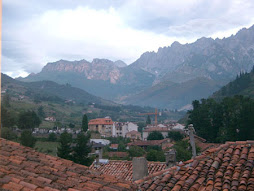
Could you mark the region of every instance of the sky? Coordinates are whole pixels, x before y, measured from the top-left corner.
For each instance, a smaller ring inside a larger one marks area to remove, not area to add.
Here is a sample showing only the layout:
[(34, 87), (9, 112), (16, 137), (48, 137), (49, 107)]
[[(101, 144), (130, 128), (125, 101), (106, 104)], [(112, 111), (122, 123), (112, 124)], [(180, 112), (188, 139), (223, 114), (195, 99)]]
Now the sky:
[(70, 60), (79, 60), (83, 59), (91, 61), (95, 58), (105, 58), (113, 61), (120, 60), (130, 64), (139, 58), (141, 54), (147, 51), (157, 51), (159, 47), (169, 46), (175, 41), (182, 43), (190, 43), (201, 37), (221, 38), (230, 36), (243, 27), (251, 27), (254, 23), (254, 1), (246, 0), (143, 0), (21, 0), (2, 0), (2, 72), (13, 77), (26, 76), (30, 73), (38, 73), (49, 62), (53, 62), (61, 59)]

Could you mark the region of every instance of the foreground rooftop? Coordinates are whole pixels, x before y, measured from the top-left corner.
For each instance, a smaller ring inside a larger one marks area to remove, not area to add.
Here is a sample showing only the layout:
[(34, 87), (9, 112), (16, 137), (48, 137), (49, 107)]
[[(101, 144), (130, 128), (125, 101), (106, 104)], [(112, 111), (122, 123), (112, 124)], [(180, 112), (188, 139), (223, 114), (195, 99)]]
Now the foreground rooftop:
[[(101, 164), (98, 166), (94, 165), (96, 164), (94, 162), (90, 167), (90, 169), (95, 170), (97, 170), (104, 174), (106, 174), (118, 177), (123, 180), (133, 181), (133, 176), (132, 161), (111, 160), (107, 163), (107, 164)], [(166, 168), (167, 167), (165, 162), (148, 162), (148, 173), (151, 174), (152, 174), (159, 171), (165, 170)]]
[(205, 190), (209, 190), (217, 191), (221, 190), (225, 191), (234, 190), (241, 190), (254, 191), (254, 141), (240, 141), (238, 142), (228, 142), (216, 148), (210, 149), (198, 156), (177, 166), (158, 172), (148, 176), (143, 179), (134, 182), (139, 185), (139, 190), (165, 190), (180, 191), (188, 190), (192, 191)]
[(0, 189), (9, 190), (20, 190), (24, 191), (29, 190), (33, 190), (40, 191), (45, 190), (51, 191), (66, 190), (70, 191), (81, 190), (101, 190), (105, 191), (128, 190), (136, 190), (135, 186), (129, 182), (123, 180), (119, 180), (112, 176), (108, 175), (102, 175), (102, 173), (94, 171), (85, 166), (74, 163), (71, 161), (47, 155), (36, 151), (30, 148), (26, 147), (14, 142), (8, 141), (4, 139), (0, 139)]

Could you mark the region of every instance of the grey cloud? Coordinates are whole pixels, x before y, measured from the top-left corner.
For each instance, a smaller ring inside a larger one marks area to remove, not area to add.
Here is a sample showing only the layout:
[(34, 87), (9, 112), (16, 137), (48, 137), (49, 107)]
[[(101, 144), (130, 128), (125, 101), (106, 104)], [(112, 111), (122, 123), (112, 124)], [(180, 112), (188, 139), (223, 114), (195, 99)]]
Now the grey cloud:
[[(53, 61), (60, 59), (68, 59), (73, 60), (83, 59), (91, 60), (93, 55), (99, 52), (101, 54), (95, 57), (102, 57), (114, 60), (121, 59), (128, 63), (134, 59), (127, 56), (117, 57), (115, 52), (108, 49), (103, 51), (98, 41), (93, 47), (87, 47), (83, 48), (84, 52), (73, 52), (67, 53), (66, 51), (56, 50), (47, 46), (59, 43), (60, 47), (64, 44), (56, 39), (48, 39), (55, 41), (48, 44), (39, 39), (40, 46), (31, 47), (29, 43), (31, 36), (22, 37), (28, 39), (24, 42), (20, 40), (19, 32), (17, 29), (22, 28), (23, 24), (31, 20), (36, 18), (49, 10), (75, 9), (78, 7), (89, 7), (98, 10), (108, 10), (111, 6), (117, 12), (123, 21), (128, 27), (142, 31), (148, 31), (159, 35), (161, 34), (173, 37), (185, 38), (186, 40), (190, 40), (204, 36), (210, 36), (219, 32), (241, 27), (248, 26), (254, 23), (254, 2), (246, 0), (240, 1), (224, 0), (226, 1), (216, 0), (210, 1), (192, 0), (165, 1), (143, 0), (99, 0), (88, 0), (82, 1), (74, 0), (44, 0), (40, 1), (36, 0), (3, 0), (2, 35), (2, 52), (3, 60), (2, 69), (6, 72), (11, 71), (16, 74), (15, 70), (31, 72), (38, 72), (46, 60)], [(77, 49), (86, 46), (86, 44), (66, 41), (66, 46), (70, 45)], [(24, 30), (29, 31), (33, 29), (28, 28)], [(41, 47), (43, 50), (36, 50)]]

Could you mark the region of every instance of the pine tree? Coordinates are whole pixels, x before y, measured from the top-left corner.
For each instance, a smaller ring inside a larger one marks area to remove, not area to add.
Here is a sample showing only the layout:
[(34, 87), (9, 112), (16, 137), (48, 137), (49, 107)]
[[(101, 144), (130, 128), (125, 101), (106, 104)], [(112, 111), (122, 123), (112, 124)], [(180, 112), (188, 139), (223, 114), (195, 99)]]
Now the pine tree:
[(86, 132), (88, 129), (88, 118), (86, 114), (83, 115), (82, 124), (82, 131)]
[(76, 144), (76, 145), (73, 150), (73, 161), (80, 164), (88, 166), (92, 163), (91, 158), (88, 157), (88, 155), (91, 151), (91, 147), (88, 145), (90, 136), (83, 134), (85, 133), (80, 133), (77, 135)]
[(60, 142), (60, 146), (59, 144), (57, 155), (62, 158), (66, 159), (71, 160), (72, 157), (71, 156), (72, 151), (71, 147), (72, 139), (72, 135), (68, 133), (67, 132), (66, 130), (65, 132), (61, 134), (59, 142)]

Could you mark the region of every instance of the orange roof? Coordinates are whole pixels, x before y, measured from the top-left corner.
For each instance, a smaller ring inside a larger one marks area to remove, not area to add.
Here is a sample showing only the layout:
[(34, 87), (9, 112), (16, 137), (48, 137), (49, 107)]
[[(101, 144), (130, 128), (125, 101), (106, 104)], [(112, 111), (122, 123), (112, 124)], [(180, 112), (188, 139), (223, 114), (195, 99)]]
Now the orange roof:
[(151, 128), (147, 128), (143, 131), (146, 132), (151, 132), (155, 131), (166, 132), (171, 131), (166, 127), (149, 127)]
[(206, 190), (247, 190), (249, 191), (254, 190), (254, 141), (240, 141), (238, 142), (228, 142), (216, 148), (210, 149), (202, 153), (202, 155), (195, 157), (195, 158), (178, 165), (162, 171), (155, 173), (135, 182), (139, 187), (140, 190), (172, 190), (176, 191), (185, 190), (195, 191)]
[(107, 153), (109, 157), (118, 157), (123, 158), (129, 156), (128, 152), (109, 152)]
[(118, 144), (112, 144), (111, 143), (110, 148), (114, 148), (117, 149), (118, 148)]
[(113, 125), (113, 121), (111, 119), (107, 118), (96, 118), (98, 119), (93, 119), (89, 121), (88, 125)]
[(135, 135), (141, 135), (141, 133), (137, 131), (133, 130), (125, 134), (128, 135), (126, 134)]
[[(97, 168), (93, 163), (90, 167), (90, 169), (95, 170), (97, 170), (103, 173), (104, 174), (112, 175), (120, 178), (120, 179), (132, 181), (132, 161), (126, 161), (114, 160), (110, 160), (109, 163), (105, 164), (100, 164), (99, 168), (98, 166)], [(159, 171), (167, 169), (166, 168), (166, 163), (164, 162), (149, 162), (148, 160), (148, 173), (151, 174), (152, 174)]]
[(161, 140), (153, 140), (141, 141), (137, 141), (126, 144), (129, 146), (149, 146), (160, 145), (165, 142), (167, 142), (170, 140), (168, 139), (165, 139)]
[(107, 191), (128, 190), (136, 190), (136, 186), (129, 182), (120, 180), (115, 177), (108, 175), (102, 175), (102, 173), (94, 171), (85, 166), (77, 164), (71, 161), (47, 155), (36, 151), (30, 148), (22, 146), (18, 143), (8, 141), (4, 139), (0, 139), (0, 190), (32, 190), (41, 191), (46, 190), (55, 191), (66, 190), (70, 191), (85, 190), (103, 190)]

